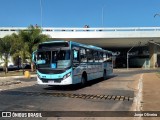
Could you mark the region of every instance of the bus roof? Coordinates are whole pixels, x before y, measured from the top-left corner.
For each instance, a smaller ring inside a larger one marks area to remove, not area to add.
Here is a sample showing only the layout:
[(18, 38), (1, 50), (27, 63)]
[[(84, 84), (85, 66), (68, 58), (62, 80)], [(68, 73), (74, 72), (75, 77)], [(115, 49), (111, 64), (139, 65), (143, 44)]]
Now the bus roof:
[(67, 41), (62, 40), (56, 41), (52, 41), (54, 40), (50, 41), (52, 40), (48, 41), (40, 43), (40, 44), (51, 43), (57, 43), (60, 42), (58, 43), (63, 42), (69, 42)]
[(102, 50), (102, 48), (91, 45), (87, 45), (76, 42), (70, 41), (72, 45), (75, 45), (87, 48), (93, 49)]
[(40, 44), (44, 44), (55, 43), (59, 43), (68, 42), (69, 44), (69, 42), (73, 45), (75, 45), (80, 46), (85, 48), (99, 50), (105, 52), (111, 53), (112, 55), (112, 52), (101, 48), (102, 47), (99, 47), (91, 45), (86, 45), (81, 43), (70, 41), (59, 40), (57, 41), (51, 40), (53, 41), (49, 41), (40, 43)]
[(101, 50), (99, 51), (107, 52), (112, 54), (112, 52), (101, 48), (102, 47), (99, 47), (91, 45), (87, 45), (76, 42), (71, 41), (70, 40), (71, 44), (76, 45), (90, 49)]

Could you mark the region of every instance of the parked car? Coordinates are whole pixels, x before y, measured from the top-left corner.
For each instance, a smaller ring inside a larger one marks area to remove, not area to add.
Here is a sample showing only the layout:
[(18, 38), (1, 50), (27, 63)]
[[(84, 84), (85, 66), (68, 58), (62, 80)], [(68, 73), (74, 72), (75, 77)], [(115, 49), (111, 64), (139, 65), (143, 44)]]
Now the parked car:
[(13, 65), (9, 65), (8, 68), (8, 70), (12, 70), (10, 71), (14, 70), (18, 70), (18, 66)]
[(31, 65), (27, 64), (22, 64), (24, 65), (20, 68), (27, 69), (31, 69)]

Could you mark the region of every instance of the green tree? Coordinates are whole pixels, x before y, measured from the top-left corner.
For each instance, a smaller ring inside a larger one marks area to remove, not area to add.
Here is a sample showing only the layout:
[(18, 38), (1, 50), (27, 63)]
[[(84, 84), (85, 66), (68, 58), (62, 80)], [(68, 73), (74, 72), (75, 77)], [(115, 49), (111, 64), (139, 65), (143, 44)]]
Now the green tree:
[(9, 60), (8, 60), (11, 54), (12, 42), (12, 37), (8, 35), (4, 37), (5, 38), (0, 39), (0, 57), (3, 61), (4, 67), (3, 65), (5, 73), (5, 74), (8, 73), (8, 64)]
[(18, 33), (20, 34), (18, 34), (20, 39), (23, 43), (24, 47), (23, 45), (22, 51), (24, 51), (21, 53), (25, 55), (25, 52), (27, 52), (29, 59), (29, 61), (31, 65), (31, 70), (33, 71), (32, 55), (32, 53), (36, 50), (39, 43), (46, 41), (49, 37), (49, 36), (42, 34), (41, 33), (41, 29), (39, 27), (35, 27), (33, 25), (29, 26), (27, 30), (23, 30)]

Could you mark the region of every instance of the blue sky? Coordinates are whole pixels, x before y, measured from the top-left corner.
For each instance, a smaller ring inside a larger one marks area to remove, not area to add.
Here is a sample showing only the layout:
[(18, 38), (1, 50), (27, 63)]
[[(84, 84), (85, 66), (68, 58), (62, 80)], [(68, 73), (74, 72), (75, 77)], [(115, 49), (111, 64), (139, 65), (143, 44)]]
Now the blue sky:
[[(156, 16), (155, 19), (153, 14), (160, 13), (160, 0), (42, 0), (43, 26), (46, 27), (82, 27), (86, 24), (92, 27), (127, 27), (160, 26), (160, 16)], [(40, 0), (0, 0), (0, 27), (26, 27), (31, 24), (35, 25), (36, 24), (40, 25), (41, 23)], [(104, 21), (102, 26), (102, 7), (103, 9), (104, 17), (103, 21)]]

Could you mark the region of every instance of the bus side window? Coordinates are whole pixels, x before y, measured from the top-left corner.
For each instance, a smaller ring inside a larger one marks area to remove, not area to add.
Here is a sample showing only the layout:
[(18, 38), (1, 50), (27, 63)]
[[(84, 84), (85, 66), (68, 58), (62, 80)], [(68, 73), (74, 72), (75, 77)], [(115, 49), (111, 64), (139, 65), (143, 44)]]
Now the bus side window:
[(99, 52), (99, 62), (103, 62), (103, 53), (101, 52)]
[(103, 53), (103, 61), (106, 62), (107, 60), (107, 55), (106, 54), (108, 53)]
[(87, 56), (88, 62), (94, 62), (93, 51), (89, 49), (87, 49)]
[(110, 62), (112, 62), (112, 54), (110, 54)]
[(80, 52), (80, 56), (81, 62), (87, 62), (87, 58), (86, 51), (84, 48), (81, 48)]
[(107, 62), (112, 62), (112, 54), (110, 53), (108, 53), (107, 58)]
[(94, 58), (94, 61), (97, 62), (99, 61), (99, 58), (97, 50), (96, 52), (95, 50), (93, 54)]

